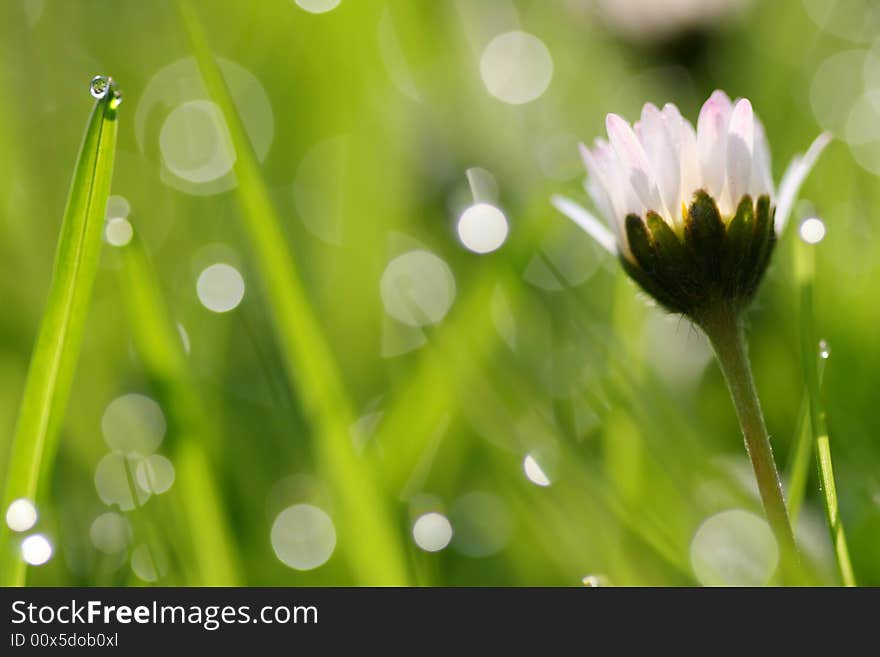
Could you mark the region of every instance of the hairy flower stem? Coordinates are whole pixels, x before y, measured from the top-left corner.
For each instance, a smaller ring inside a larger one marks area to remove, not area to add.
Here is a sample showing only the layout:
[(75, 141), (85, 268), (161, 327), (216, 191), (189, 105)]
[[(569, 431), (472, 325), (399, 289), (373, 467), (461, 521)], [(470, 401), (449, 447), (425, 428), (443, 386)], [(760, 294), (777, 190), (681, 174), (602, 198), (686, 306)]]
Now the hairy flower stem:
[(789, 584), (796, 578), (799, 564), (799, 558), (783, 495), (781, 484), (748, 358), (741, 313), (735, 306), (723, 303), (700, 317), (698, 322), (710, 340), (729, 388), (756, 478), (765, 513), (779, 546), (783, 578)]

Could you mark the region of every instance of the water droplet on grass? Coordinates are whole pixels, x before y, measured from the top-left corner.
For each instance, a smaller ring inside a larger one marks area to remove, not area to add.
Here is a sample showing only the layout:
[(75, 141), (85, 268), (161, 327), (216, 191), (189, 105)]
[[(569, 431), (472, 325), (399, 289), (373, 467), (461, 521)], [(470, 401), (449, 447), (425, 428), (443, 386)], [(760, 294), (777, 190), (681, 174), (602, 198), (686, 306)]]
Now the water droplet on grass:
[(111, 87), (111, 79), (108, 77), (99, 75), (93, 78), (90, 83), (90, 94), (96, 99), (100, 100), (106, 97)]
[(830, 356), (831, 351), (828, 342), (823, 339), (819, 341), (819, 355), (823, 360), (827, 360)]

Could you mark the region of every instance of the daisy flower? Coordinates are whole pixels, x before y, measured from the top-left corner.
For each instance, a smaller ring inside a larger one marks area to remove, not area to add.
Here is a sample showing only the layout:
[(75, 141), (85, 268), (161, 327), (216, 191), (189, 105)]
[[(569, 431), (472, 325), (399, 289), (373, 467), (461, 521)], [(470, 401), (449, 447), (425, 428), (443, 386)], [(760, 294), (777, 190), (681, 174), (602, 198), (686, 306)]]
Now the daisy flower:
[(799, 559), (768, 434), (749, 363), (742, 318), (767, 267), (778, 235), (783, 232), (800, 187), (831, 136), (820, 134), (804, 155), (794, 158), (776, 190), (771, 176), (770, 153), (764, 129), (746, 98), (732, 102), (724, 92), (716, 90), (701, 108), (696, 130), (672, 103), (659, 108), (646, 103), (639, 121), (632, 126), (614, 113), (607, 116), (608, 140), (597, 139), (592, 149), (580, 148), (588, 172), (587, 189), (604, 222), (574, 202), (561, 196), (552, 197), (553, 205), (589, 233), (601, 246), (618, 256), (624, 269), (642, 288), (669, 311), (686, 315), (702, 329), (711, 343), (729, 388), (768, 520), (780, 548), (784, 580), (798, 581)]
[(597, 139), (591, 149), (581, 145), (581, 153), (588, 172), (587, 189), (604, 222), (567, 197), (553, 196), (553, 206), (577, 223), (608, 251), (619, 256), (624, 269), (647, 292), (669, 311), (687, 315), (696, 320), (718, 301), (729, 301), (741, 309), (752, 299), (770, 259), (777, 236), (783, 231), (801, 185), (831, 137), (826, 132), (817, 137), (804, 156), (794, 157), (777, 190), (771, 177), (770, 152), (765, 132), (748, 99), (733, 101), (722, 91), (715, 91), (701, 108), (696, 130), (673, 103), (661, 108), (646, 103), (640, 119), (632, 126), (615, 113), (606, 118), (608, 140)]

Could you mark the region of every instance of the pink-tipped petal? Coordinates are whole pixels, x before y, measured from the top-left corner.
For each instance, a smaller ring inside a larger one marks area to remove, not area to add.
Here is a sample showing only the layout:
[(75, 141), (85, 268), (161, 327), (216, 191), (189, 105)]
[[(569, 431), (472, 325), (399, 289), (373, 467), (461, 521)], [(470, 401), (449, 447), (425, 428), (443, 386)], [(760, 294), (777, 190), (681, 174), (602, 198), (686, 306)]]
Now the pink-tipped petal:
[(701, 170), (702, 182), (707, 192), (719, 199), (723, 190), (726, 165), (726, 145), (729, 119), (732, 111), (732, 105), (728, 96), (722, 91), (718, 90), (714, 92), (701, 108), (697, 128), (697, 147)]
[(656, 106), (649, 103), (644, 106), (641, 123), (642, 127), (640, 138), (655, 176), (661, 198), (666, 211), (661, 213), (670, 223), (678, 212), (679, 201), (680, 173), (679, 154), (663, 116)]
[(606, 125), (611, 145), (619, 160), (625, 173), (625, 178), (643, 205), (650, 209), (659, 210), (661, 202), (653, 172), (644, 149), (629, 124), (620, 117), (614, 114), (609, 114), (606, 119)]
[(814, 166), (820, 155), (832, 138), (831, 133), (823, 132), (814, 140), (806, 153), (802, 156), (796, 156), (789, 165), (780, 183), (778, 200), (775, 217), (775, 227), (777, 234), (781, 234), (785, 227), (801, 186), (804, 181)]
[(732, 207), (736, 206), (743, 195), (748, 192), (751, 176), (754, 145), (754, 115), (751, 104), (747, 99), (739, 99), (735, 105), (731, 114), (728, 131), (726, 150), (727, 182)]
[(617, 241), (614, 236), (602, 222), (579, 204), (561, 195), (555, 195), (551, 197), (551, 204), (563, 214), (569, 218), (586, 232), (603, 248), (613, 255), (618, 253)]

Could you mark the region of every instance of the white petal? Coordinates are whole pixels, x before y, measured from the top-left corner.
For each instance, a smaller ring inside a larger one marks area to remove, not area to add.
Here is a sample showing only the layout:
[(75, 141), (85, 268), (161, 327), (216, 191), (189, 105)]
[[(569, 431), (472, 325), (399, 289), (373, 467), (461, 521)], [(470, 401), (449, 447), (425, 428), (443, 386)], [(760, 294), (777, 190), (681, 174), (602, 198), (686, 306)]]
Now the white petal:
[(752, 171), (749, 191), (756, 198), (764, 194), (774, 196), (774, 188), (772, 178), (770, 151), (763, 126), (756, 116), (754, 128), (754, 146)]
[(663, 215), (670, 224), (672, 219), (679, 211), (680, 168), (678, 159), (679, 155), (661, 112), (652, 104), (648, 103), (644, 106), (642, 114), (642, 128), (640, 138), (655, 176), (662, 201), (666, 211)]
[(650, 209), (659, 210), (661, 201), (654, 176), (646, 154), (641, 144), (629, 124), (620, 117), (614, 114), (609, 114), (606, 119), (606, 125), (611, 145), (618, 157), (627, 180), (643, 205)]
[[(677, 144), (679, 160), (681, 164), (680, 174), (681, 182), (678, 205), (676, 209), (677, 213), (681, 213), (681, 204), (688, 205), (695, 192), (702, 186), (702, 179), (700, 175), (700, 163), (697, 153), (697, 134), (690, 122), (682, 116), (677, 107), (670, 103), (663, 108), (663, 113), (670, 126), (678, 124), (678, 139)], [(682, 222), (681, 217), (677, 216), (675, 221)], [(674, 134), (673, 129), (670, 127), (670, 134)]]
[(609, 143), (602, 139), (596, 139), (592, 153), (596, 162), (604, 174), (607, 182), (607, 191), (613, 207), (615, 221), (614, 225), (622, 235), (624, 219), (627, 214), (633, 213), (643, 216), (646, 210), (645, 206), (639, 199), (629, 181), (629, 168), (622, 163), (614, 150)]
[(588, 173), (586, 188), (592, 199), (601, 212), (605, 214), (606, 220), (611, 221), (614, 217), (614, 204), (609, 191), (610, 187), (605, 170), (600, 165), (593, 153), (583, 144), (579, 144), (579, 149)]
[[(606, 224), (610, 225), (615, 232), (619, 233), (617, 218), (607, 194), (600, 184), (594, 178), (588, 178), (585, 182), (585, 189), (599, 211), (601, 217), (605, 220)], [(618, 240), (622, 236), (618, 233)]]
[(728, 131), (726, 152), (727, 172), (727, 180), (731, 210), (735, 208), (744, 194), (748, 192), (751, 176), (754, 145), (754, 115), (751, 104), (747, 99), (739, 99), (735, 105), (731, 114)]
[(552, 205), (563, 214), (573, 221), (592, 237), (601, 246), (614, 256), (618, 253), (617, 241), (614, 236), (602, 222), (579, 204), (563, 196), (555, 195), (551, 197)]
[(830, 133), (824, 132), (817, 137), (803, 156), (795, 156), (789, 165), (780, 183), (778, 200), (776, 208), (775, 221), (775, 227), (777, 234), (781, 234), (784, 229), (802, 184), (816, 162), (819, 156), (832, 138)]
[(727, 132), (732, 105), (727, 95), (719, 90), (714, 92), (701, 108), (697, 128), (697, 146), (701, 169), (703, 185), (708, 193), (719, 199), (723, 190), (725, 172)]

